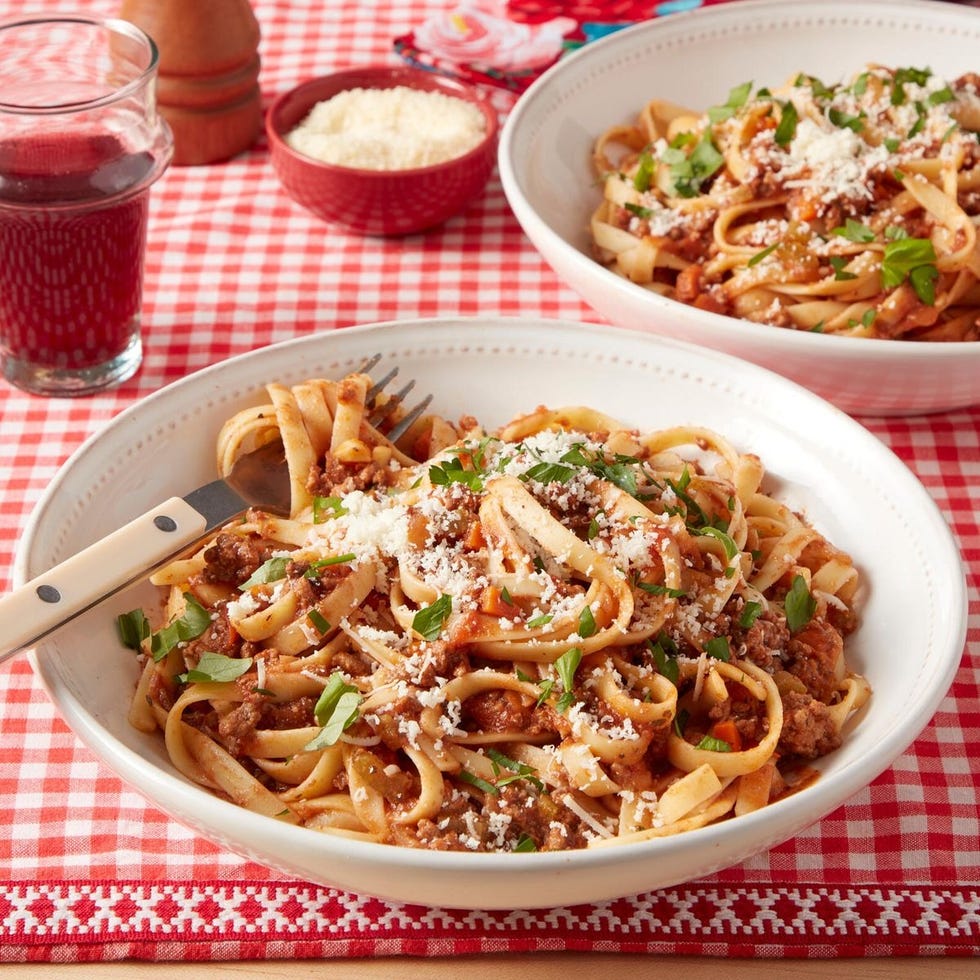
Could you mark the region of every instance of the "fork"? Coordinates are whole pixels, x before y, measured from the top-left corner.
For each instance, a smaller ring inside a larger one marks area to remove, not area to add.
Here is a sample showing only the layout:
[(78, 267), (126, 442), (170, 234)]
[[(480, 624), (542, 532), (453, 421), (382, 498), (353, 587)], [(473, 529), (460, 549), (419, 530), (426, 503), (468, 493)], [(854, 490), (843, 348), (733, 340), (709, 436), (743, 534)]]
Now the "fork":
[[(0, 662), (30, 647), (71, 620), (176, 557), (194, 543), (252, 507), (282, 515), (289, 514), (289, 478), (282, 442), (275, 440), (237, 459), (229, 475), (166, 501), (40, 575), (0, 599)], [(410, 380), (396, 392), (385, 395), (385, 389), (400, 373), (397, 365), (370, 386), (366, 394), (367, 421), (395, 443), (428, 408), (433, 396), (429, 394), (399, 417), (392, 427), (384, 424), (403, 406), (416, 381)], [(367, 374), (382, 360), (379, 353), (365, 359), (356, 373)]]

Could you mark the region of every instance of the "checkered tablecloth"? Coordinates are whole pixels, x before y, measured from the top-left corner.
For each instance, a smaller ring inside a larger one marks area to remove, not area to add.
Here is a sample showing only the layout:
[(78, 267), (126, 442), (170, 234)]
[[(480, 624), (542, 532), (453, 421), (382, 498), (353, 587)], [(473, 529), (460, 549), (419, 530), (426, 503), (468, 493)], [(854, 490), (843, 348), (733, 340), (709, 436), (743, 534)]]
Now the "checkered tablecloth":
[[(291, 880), (202, 840), (157, 811), (93, 757), (58, 718), (24, 658), (0, 668), (0, 960), (225, 959), (572, 950), (787, 956), (977, 954), (980, 943), (980, 407), (933, 417), (861, 421), (900, 456), (925, 484), (952, 527), (967, 564), (971, 607), (963, 665), (932, 723), (886, 773), (814, 827), (769, 852), (701, 881), (616, 901), (530, 913), (466, 913), (396, 904)], [(125, 407), (170, 381), (236, 353), (308, 333), (386, 319), (475, 314), (598, 319), (543, 263), (512, 217), (496, 178), (467, 213), (426, 236), (389, 241), (345, 236), (299, 210), (280, 191), (261, 139), (250, 152), (225, 165), (169, 170), (154, 190), (145, 293), (145, 364), (137, 378), (112, 393), (75, 401), (30, 398), (0, 382), (0, 588), (7, 589), (13, 554), (32, 507), (70, 452)], [(254, 7), (262, 28), (262, 84), (265, 101), (310, 75), (347, 65), (396, 60), (391, 42), (445, 3), (393, 0), (328, 3), (323, 0), (256, 0)], [(0, 17), (64, 5), (0, 0)], [(113, 3), (73, 0), (75, 9), (113, 11)]]

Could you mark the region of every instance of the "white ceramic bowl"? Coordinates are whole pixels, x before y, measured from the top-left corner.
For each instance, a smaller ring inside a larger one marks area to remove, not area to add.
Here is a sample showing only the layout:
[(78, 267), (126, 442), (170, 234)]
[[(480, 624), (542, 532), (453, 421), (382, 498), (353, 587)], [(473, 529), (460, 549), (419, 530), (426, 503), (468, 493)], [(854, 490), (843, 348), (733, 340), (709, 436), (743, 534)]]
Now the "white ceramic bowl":
[(157, 503), (213, 479), (214, 438), (226, 416), (265, 397), (260, 385), (273, 379), (289, 384), (314, 376), (339, 377), (375, 351), (383, 355), (378, 372), (394, 363), (436, 397), (432, 409), (453, 418), (470, 411), (491, 427), (544, 402), (553, 406), (587, 403), (645, 428), (687, 423), (716, 428), (742, 450), (758, 453), (768, 466), (770, 492), (808, 516), (831, 541), (852, 552), (867, 583), (861, 626), (849, 647), (849, 657), (874, 687), (874, 695), (842, 748), (821, 762), (822, 775), (810, 788), (755, 813), (672, 838), (618, 848), (560, 853), (490, 854), (432, 852), (347, 840), (288, 825), (240, 809), (189, 783), (172, 767), (161, 740), (132, 729), (125, 718), (138, 671), (133, 654), (118, 644), (113, 618), (154, 595), (150, 586), (137, 586), (91, 610), (42, 642), (34, 654), (35, 669), (72, 730), (108, 765), (160, 808), (202, 835), (238, 853), (298, 877), (400, 901), (482, 908), (544, 907), (602, 900), (675, 884), (732, 864), (786, 839), (832, 810), (884, 770), (924, 727), (950, 684), (965, 642), (966, 603), (963, 573), (952, 537), (928, 494), (901, 462), (862, 426), (805, 390), (767, 371), (712, 351), (602, 325), (486, 318), (436, 321), (403, 321), (318, 334), (242, 355), (174, 383), (126, 410), (74, 454), (40, 500), (20, 544), (15, 574), (22, 583)]
[(801, 70), (830, 82), (844, 79), (871, 61), (890, 66), (929, 67), (948, 78), (980, 69), (980, 11), (932, 0), (743, 0), (646, 22), (589, 45), (552, 68), (522, 96), (503, 127), (497, 163), (505, 194), (524, 230), (550, 266), (600, 314), (613, 323), (729, 352), (792, 377), (852, 414), (912, 414), (952, 409), (980, 402), (980, 342), (926, 343), (869, 340), (808, 333), (752, 323), (696, 309), (652, 293), (608, 271), (590, 256), (589, 219), (601, 197), (590, 166), (592, 141), (613, 123), (629, 123), (648, 100), (658, 96), (698, 110), (723, 102), (732, 86), (751, 80), (757, 85), (777, 85)]

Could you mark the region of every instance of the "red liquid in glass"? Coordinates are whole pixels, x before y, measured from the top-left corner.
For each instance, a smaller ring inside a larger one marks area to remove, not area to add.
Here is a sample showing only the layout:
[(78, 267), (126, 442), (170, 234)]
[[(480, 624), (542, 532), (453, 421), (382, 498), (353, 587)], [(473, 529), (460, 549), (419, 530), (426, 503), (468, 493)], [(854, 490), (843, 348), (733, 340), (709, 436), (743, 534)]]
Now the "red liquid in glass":
[(127, 196), (127, 189), (140, 187), (154, 164), (149, 153), (129, 153), (114, 135), (65, 134), (0, 141), (0, 345), (13, 358), (55, 369), (82, 369), (105, 363), (123, 352), (138, 329), (148, 197), (147, 186)]

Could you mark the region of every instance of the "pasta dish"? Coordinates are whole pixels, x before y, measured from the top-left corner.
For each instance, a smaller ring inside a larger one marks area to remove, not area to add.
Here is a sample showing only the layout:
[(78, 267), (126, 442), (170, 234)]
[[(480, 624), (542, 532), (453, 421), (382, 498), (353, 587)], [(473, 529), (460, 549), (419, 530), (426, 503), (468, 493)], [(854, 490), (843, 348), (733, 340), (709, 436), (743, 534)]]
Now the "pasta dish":
[(660, 100), (650, 101), (632, 124), (612, 126), (595, 143), (592, 165), (603, 186), (603, 200), (590, 221), (595, 257), (618, 274), (647, 289), (701, 309), (779, 327), (857, 337), (933, 341), (980, 340), (980, 97), (976, 73), (947, 82), (927, 69), (870, 66), (845, 83), (830, 85), (802, 72), (780, 89), (754, 88), (750, 81), (731, 89), (726, 102), (700, 113)]
[(451, 850), (522, 852), (599, 847), (675, 834), (754, 811), (798, 789), (816, 775), (809, 763), (840, 746), (847, 722), (871, 694), (867, 682), (847, 667), (844, 639), (857, 627), (858, 573), (852, 561), (805, 520), (766, 492), (763, 463), (707, 429), (682, 426), (644, 433), (586, 407), (538, 408), (489, 433), (472, 418), (422, 417), (394, 442), (387, 437), (402, 408), (375, 425), (369, 421), (370, 377), (356, 372), (340, 380), (268, 385), (269, 402), (230, 417), (217, 440), (219, 471), (227, 475), (238, 456), (277, 439), (285, 448), (292, 494), (289, 516), (252, 510), (150, 577), (164, 591), (165, 611), (135, 610), (118, 618), (120, 635), (143, 663), (129, 718), (138, 729), (162, 734), (173, 765), (189, 779), (252, 811), (328, 833), (403, 846)]

